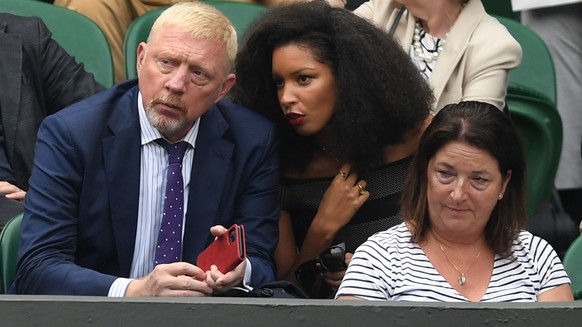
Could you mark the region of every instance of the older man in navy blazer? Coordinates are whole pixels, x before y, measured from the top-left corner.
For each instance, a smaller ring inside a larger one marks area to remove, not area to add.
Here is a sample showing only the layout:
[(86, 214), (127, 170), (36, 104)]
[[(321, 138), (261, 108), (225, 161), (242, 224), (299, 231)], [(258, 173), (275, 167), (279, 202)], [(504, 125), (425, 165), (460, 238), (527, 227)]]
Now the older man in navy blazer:
[[(278, 195), (278, 160), (274, 127), (262, 117), (222, 99), (235, 82), (231, 69), (236, 51), (236, 33), (226, 18), (212, 7), (198, 2), (187, 2), (170, 7), (155, 22), (147, 42), (138, 47), (138, 81), (127, 81), (45, 119), (39, 131), (33, 172), (25, 202), (25, 212), (15, 285), (17, 293), (128, 296), (201, 296), (225, 292), (236, 286), (256, 286), (274, 279), (273, 253), (277, 243)], [(161, 223), (167, 154), (157, 140), (161, 138), (170, 143), (185, 141), (188, 145), (183, 161), (185, 203), (181, 260), (157, 265), (153, 259)], [(247, 258), (230, 272), (221, 272), (214, 265), (206, 272), (195, 265), (198, 254), (233, 223), (243, 224), (246, 230)]]

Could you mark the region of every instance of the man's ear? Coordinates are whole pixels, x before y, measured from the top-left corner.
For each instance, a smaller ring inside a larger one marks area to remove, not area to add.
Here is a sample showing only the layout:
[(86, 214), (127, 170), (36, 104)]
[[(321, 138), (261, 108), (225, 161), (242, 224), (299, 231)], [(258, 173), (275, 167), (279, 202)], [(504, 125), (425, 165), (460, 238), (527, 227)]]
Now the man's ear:
[(216, 101), (214, 102), (216, 103), (222, 99), (230, 90), (233, 87), (236, 80), (236, 75), (232, 73), (229, 73), (226, 78), (224, 82), (222, 83), (220, 92)]
[(143, 66), (146, 54), (146, 52), (147, 44), (144, 42), (140, 42), (137, 49), (137, 58), (136, 67), (138, 78), (139, 76), (141, 67)]

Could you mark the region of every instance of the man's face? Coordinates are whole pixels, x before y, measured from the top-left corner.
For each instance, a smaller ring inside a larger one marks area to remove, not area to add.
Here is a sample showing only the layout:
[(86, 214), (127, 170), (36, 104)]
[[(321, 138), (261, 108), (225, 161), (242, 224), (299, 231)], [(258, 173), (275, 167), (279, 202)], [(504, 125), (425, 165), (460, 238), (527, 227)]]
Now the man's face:
[(141, 43), (138, 49), (138, 59), (137, 68), (139, 80), (139, 86), (147, 116), (153, 126), (159, 130), (162, 135), (172, 142), (182, 139), (193, 125), (196, 120), (208, 110), (210, 106), (217, 102), (230, 90), (235, 80), (234, 74), (229, 73), (230, 65), (225, 45), (217, 41), (198, 39), (174, 26), (163, 26), (150, 38), (147, 44)]

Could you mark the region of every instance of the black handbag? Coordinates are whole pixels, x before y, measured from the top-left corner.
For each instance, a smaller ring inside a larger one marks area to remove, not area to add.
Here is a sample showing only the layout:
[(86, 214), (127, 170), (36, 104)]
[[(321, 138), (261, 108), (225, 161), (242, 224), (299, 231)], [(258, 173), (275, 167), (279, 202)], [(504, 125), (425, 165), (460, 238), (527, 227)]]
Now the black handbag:
[(249, 291), (248, 289), (240, 287), (235, 287), (224, 293), (216, 295), (214, 296), (225, 297), (244, 297), (267, 298), (284, 298), (309, 299), (310, 297), (298, 286), (286, 280), (277, 280), (279, 281), (269, 282), (264, 284)]
[(288, 281), (284, 280), (280, 280), (274, 282), (266, 283), (252, 290), (249, 295), (250, 297), (267, 298), (289, 298), (306, 299), (310, 298), (301, 288), (294, 284)]

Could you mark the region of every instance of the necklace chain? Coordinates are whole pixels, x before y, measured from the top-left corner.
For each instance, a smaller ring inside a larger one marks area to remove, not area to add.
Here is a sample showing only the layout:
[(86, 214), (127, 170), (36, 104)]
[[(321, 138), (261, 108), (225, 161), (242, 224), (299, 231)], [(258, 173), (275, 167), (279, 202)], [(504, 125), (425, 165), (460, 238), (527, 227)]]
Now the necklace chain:
[(439, 241), (439, 246), (441, 250), (445, 256), (447, 260), (452, 266), (459, 274), (458, 283), (463, 286), (466, 282), (466, 277), (465, 273), (469, 271), (476, 263), (481, 254), (482, 251), (480, 250), (474, 260), (472, 264), (467, 268), (465, 272), (461, 272), (457, 267), (451, 260), (445, 251), (442, 244), (441, 245)]
[(323, 146), (320, 146), (321, 150), (335, 161), (339, 164), (341, 164), (341, 161), (332, 153)]

